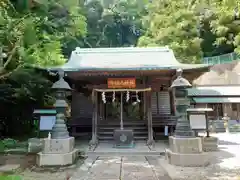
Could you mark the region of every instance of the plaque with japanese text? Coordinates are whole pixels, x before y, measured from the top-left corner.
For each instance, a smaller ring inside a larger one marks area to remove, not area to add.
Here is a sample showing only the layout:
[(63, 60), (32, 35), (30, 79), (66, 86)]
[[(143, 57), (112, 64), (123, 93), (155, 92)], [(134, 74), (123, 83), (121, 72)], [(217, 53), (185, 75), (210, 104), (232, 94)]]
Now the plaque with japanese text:
[(136, 79), (134, 78), (109, 78), (107, 82), (108, 88), (111, 89), (132, 89), (136, 88)]

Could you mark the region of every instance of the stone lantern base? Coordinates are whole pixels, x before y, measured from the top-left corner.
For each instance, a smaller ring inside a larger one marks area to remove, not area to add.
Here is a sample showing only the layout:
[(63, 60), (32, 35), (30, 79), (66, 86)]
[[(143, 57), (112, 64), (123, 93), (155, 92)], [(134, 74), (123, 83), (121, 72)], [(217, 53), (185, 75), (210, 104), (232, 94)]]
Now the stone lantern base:
[(169, 138), (169, 142), (170, 148), (166, 150), (166, 158), (169, 163), (174, 165), (181, 166), (187, 166), (191, 167), (204, 166), (208, 165), (210, 161), (210, 158), (208, 153), (203, 152), (202, 145), (202, 139), (198, 137), (188, 138), (182, 138), (170, 136)]
[(62, 139), (44, 139), (43, 146), (43, 151), (37, 154), (37, 165), (40, 166), (59, 166), (70, 165), (74, 163), (77, 157), (78, 151), (77, 149), (74, 149), (74, 137), (68, 137), (70, 138)]

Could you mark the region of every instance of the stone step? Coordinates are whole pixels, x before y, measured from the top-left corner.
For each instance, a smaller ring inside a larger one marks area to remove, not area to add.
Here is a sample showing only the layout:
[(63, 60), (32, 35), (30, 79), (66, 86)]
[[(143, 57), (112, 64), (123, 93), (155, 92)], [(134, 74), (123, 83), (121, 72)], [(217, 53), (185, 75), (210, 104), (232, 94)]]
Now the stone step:
[[(144, 123), (134, 123), (128, 124), (124, 123), (123, 126), (126, 127), (144, 127), (147, 125)], [(120, 122), (116, 123), (112, 123), (104, 124), (98, 124), (98, 127), (120, 127)]]
[[(104, 141), (113, 140), (113, 136), (109, 135), (109, 136), (104, 135), (106, 136), (98, 136), (98, 138), (100, 141)], [(134, 136), (134, 140), (147, 140), (147, 136)]]
[[(99, 130), (106, 131), (110, 131), (108, 130), (114, 131), (115, 129), (119, 129), (119, 125), (118, 127), (99, 127), (98, 130), (101, 131)], [(140, 127), (131, 127), (133, 128), (129, 127), (124, 127), (124, 129), (128, 129), (139, 130), (146, 130), (148, 129), (144, 126)]]
[[(114, 139), (114, 130), (120, 128), (120, 126), (119, 122), (110, 122), (107, 124), (102, 124), (98, 126), (98, 139), (101, 141), (109, 141)], [(147, 140), (148, 134), (147, 126), (146, 126), (144, 122), (128, 122), (124, 123), (124, 129), (132, 129), (134, 133), (134, 140), (138, 140), (136, 141), (143, 140)]]
[(131, 151), (131, 148), (128, 149), (130, 150), (123, 152), (121, 152), (121, 148), (118, 152), (111, 151), (97, 152), (87, 152), (86, 155), (91, 157), (92, 156), (163, 156), (163, 152), (151, 151), (150, 150), (145, 152), (143, 150), (142, 152), (136, 151)]
[[(112, 135), (115, 133), (112, 131), (102, 131), (97, 133), (100, 135)], [(146, 135), (149, 133), (146, 131), (134, 131), (134, 135)]]

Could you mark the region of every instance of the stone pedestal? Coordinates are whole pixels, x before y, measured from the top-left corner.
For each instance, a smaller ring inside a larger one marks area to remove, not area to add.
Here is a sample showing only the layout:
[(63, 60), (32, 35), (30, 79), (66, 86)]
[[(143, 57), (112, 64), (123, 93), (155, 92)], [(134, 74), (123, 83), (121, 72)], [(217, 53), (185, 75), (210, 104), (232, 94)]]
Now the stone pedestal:
[(203, 151), (208, 152), (213, 151), (217, 151), (218, 149), (218, 138), (216, 137), (202, 137), (201, 136), (202, 140)]
[(43, 144), (43, 151), (39, 153), (38, 152), (37, 161), (37, 165), (42, 166), (60, 166), (73, 164), (77, 156), (77, 151), (78, 150), (74, 149), (74, 137), (68, 137), (70, 138), (62, 139), (44, 139)]
[(133, 146), (134, 135), (133, 134), (133, 130), (129, 129), (118, 129), (114, 130), (114, 138), (116, 146), (116, 147), (123, 148), (128, 148)]
[(202, 139), (198, 137), (188, 138), (181, 138), (170, 136), (169, 139), (170, 149), (166, 149), (166, 158), (170, 164), (181, 166), (188, 166), (192, 167), (197, 166), (204, 166), (208, 164), (209, 164), (209, 156), (207, 153), (203, 152), (202, 145)]

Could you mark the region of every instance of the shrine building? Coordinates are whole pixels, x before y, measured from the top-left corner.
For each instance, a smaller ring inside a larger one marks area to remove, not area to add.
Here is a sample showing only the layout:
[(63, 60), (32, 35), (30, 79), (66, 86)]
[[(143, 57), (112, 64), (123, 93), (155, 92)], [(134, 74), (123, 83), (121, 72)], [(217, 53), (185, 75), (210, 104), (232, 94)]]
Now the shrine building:
[(172, 82), (176, 77), (176, 69), (183, 69), (183, 76), (191, 82), (209, 69), (209, 66), (204, 64), (182, 64), (176, 59), (172, 50), (167, 47), (143, 48), (129, 47), (131, 48), (93, 48), (89, 49), (83, 48), (77, 48), (72, 53), (70, 58), (65, 64), (60, 67), (50, 68), (47, 70), (55, 72), (59, 69), (63, 69), (65, 73), (65, 79), (69, 84), (73, 90), (68, 99), (71, 107), (71, 114), (68, 123), (71, 135), (75, 137), (99, 140), (113, 140), (113, 133), (116, 128), (132, 129), (134, 133), (134, 140), (139, 140), (150, 141), (153, 139), (159, 139), (172, 133), (174, 130), (176, 122), (175, 111), (174, 94), (170, 87)]

